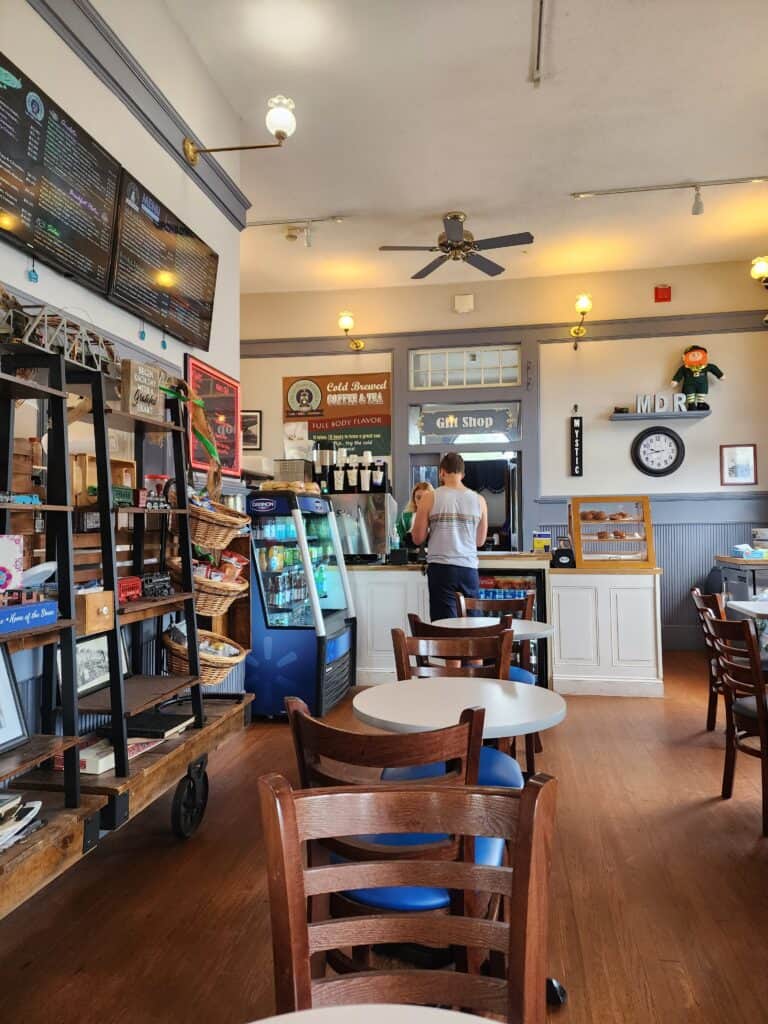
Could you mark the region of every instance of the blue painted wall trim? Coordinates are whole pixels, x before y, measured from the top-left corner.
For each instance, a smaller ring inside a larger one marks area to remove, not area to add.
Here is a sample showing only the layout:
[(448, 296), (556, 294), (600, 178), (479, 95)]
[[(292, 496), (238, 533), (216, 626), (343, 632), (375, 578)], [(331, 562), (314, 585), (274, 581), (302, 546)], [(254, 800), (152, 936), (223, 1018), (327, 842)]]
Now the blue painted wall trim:
[(184, 158), (181, 147), (184, 137), (189, 136), (202, 146), (201, 141), (88, 0), (27, 0), (30, 5), (131, 112), (149, 133), (201, 189), (235, 227), (241, 230), (245, 227), (247, 211), (251, 205), (248, 198), (214, 158), (203, 153), (196, 168), (191, 167)]

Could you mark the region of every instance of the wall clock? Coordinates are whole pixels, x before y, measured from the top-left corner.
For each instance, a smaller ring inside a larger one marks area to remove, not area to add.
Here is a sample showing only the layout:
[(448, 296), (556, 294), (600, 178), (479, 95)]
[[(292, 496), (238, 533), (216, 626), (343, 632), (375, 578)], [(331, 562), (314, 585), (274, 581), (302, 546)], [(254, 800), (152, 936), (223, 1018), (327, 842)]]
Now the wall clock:
[(673, 473), (682, 465), (685, 455), (685, 448), (682, 438), (674, 431), (665, 427), (650, 427), (640, 432), (632, 442), (631, 455), (634, 465), (644, 474), (654, 477), (661, 477)]

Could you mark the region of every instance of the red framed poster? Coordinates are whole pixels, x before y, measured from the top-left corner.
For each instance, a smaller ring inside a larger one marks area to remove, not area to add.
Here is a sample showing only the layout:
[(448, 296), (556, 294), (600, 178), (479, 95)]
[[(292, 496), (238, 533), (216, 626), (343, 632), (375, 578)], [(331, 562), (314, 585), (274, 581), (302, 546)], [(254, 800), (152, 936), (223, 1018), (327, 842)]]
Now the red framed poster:
[[(239, 382), (192, 355), (185, 354), (185, 379), (204, 403), (206, 417), (209, 423), (221, 461), (222, 475), (239, 478), (241, 474), (241, 440), (240, 423), (241, 407)], [(191, 465), (193, 469), (207, 471), (209, 464), (207, 452), (197, 439), (190, 434), (189, 441)]]

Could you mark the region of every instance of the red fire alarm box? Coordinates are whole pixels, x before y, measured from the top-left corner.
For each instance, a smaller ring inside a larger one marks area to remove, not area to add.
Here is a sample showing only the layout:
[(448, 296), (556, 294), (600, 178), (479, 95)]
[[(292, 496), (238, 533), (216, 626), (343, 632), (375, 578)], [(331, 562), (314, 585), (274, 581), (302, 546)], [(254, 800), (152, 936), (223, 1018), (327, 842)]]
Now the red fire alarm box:
[(654, 287), (654, 300), (656, 303), (665, 302), (670, 302), (672, 290), (670, 285), (658, 285)]

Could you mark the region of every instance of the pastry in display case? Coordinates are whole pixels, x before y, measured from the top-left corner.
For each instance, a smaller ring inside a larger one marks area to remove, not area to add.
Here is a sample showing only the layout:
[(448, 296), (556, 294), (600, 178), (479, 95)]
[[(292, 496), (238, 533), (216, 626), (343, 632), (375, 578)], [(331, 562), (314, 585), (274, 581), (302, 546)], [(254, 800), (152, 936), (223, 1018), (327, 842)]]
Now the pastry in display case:
[(616, 563), (628, 563), (637, 568), (656, 568), (653, 533), (648, 496), (597, 496), (572, 498), (569, 503), (569, 531), (572, 538), (577, 568), (616, 568)]

